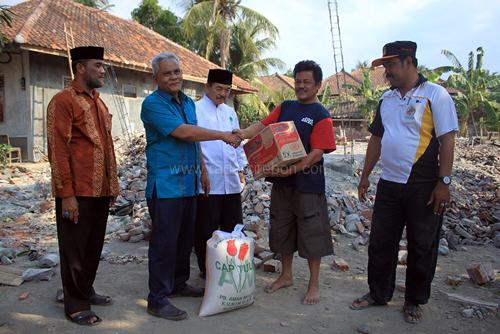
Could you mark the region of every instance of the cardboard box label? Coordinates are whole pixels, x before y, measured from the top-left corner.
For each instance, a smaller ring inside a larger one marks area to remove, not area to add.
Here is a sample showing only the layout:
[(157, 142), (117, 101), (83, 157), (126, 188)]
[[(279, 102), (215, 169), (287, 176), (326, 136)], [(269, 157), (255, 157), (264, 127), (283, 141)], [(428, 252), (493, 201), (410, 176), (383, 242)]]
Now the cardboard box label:
[(251, 169), (255, 179), (262, 177), (264, 169), (271, 169), (275, 167), (289, 166), (307, 155), (293, 121), (287, 122), (280, 122), (271, 124), (264, 129), (257, 135), (248, 141), (244, 146), (244, 150)]

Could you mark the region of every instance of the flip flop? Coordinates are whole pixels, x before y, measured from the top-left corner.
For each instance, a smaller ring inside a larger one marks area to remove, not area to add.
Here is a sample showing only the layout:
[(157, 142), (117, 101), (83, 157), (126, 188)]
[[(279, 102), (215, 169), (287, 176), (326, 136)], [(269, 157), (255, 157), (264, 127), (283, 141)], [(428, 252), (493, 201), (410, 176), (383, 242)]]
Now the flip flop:
[[(360, 310), (373, 306), (382, 306), (387, 304), (385, 303), (379, 303), (374, 300), (371, 296), (370, 293), (368, 293), (359, 298), (355, 299), (349, 307), (353, 310)], [(363, 303), (365, 302), (368, 304), (364, 305), (357, 305), (357, 306), (354, 304), (359, 304)]]
[(113, 303), (113, 302), (110, 296), (108, 296), (100, 295), (96, 293), (90, 298), (90, 302), (92, 305), (105, 306), (112, 305)]
[[(90, 299), (90, 301), (91, 305), (104, 306), (112, 305), (113, 301), (110, 296), (108, 296), (100, 295), (96, 293)], [(56, 301), (60, 303), (64, 303), (64, 293), (62, 289), (58, 289), (56, 295)]]
[(418, 324), (422, 319), (416, 319), (417, 314), (420, 313), (423, 317), (423, 313), (422, 310), (419, 305), (412, 304), (405, 302), (404, 306), (403, 307), (403, 312), (404, 320), (408, 323), (414, 324)]
[[(73, 317), (68, 314), (66, 314), (66, 318), (72, 322), (73, 322), (79, 325), (86, 326), (95, 326), (102, 322), (102, 319), (96, 315), (93, 311), (89, 310), (85, 310), (80, 312), (74, 316)], [(89, 321), (94, 317), (97, 319), (93, 322)]]

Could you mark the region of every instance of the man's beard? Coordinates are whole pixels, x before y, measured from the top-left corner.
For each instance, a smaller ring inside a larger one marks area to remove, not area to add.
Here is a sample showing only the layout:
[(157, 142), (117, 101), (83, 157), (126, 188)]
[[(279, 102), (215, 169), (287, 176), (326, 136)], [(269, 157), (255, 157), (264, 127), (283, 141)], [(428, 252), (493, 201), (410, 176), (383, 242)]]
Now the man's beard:
[(103, 82), (102, 84), (101, 81), (97, 79), (92, 79), (88, 77), (85, 78), (85, 79), (87, 86), (91, 89), (99, 88), (103, 86)]

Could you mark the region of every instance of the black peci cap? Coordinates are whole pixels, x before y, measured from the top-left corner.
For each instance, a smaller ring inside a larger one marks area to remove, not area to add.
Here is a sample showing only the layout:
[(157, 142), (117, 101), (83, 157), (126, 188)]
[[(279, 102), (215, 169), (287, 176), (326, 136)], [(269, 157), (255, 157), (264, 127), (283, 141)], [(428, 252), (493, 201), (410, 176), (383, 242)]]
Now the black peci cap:
[(227, 70), (221, 69), (210, 69), (208, 74), (207, 83), (216, 83), (228, 85), (232, 85), (232, 79), (233, 73)]
[(103, 60), (104, 58), (104, 48), (100, 47), (92, 46), (79, 46), (81, 47), (77, 47), (70, 50), (71, 60), (74, 62), (82, 60), (95, 59)]

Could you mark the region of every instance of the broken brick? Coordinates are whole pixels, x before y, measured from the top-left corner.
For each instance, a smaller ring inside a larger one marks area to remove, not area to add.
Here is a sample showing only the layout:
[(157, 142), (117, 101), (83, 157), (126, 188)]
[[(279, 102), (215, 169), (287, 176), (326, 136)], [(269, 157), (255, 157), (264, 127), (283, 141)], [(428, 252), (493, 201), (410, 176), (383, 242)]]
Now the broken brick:
[(463, 279), (461, 277), (453, 276), (447, 276), (446, 280), (446, 284), (452, 286), (457, 286), (463, 283)]
[(332, 269), (335, 270), (343, 271), (344, 272), (350, 270), (349, 265), (344, 259), (340, 258), (336, 259), (335, 258), (331, 266)]
[(28, 292), (24, 292), (20, 294), (18, 298), (18, 299), (22, 301), (23, 300), (25, 300), (29, 297), (30, 293)]
[(258, 256), (263, 262), (267, 262), (269, 260), (273, 259), (275, 254), (269, 251), (263, 251), (259, 253)]
[(274, 273), (276, 272), (280, 272), (281, 270), (281, 262), (277, 260), (272, 259), (265, 262), (264, 262), (263, 266), (263, 270), (266, 272)]
[(470, 279), (476, 284), (481, 285), (489, 282), (493, 280), (494, 278), (494, 273), (491, 264), (476, 263), (472, 263), (467, 269), (467, 272), (469, 276)]

